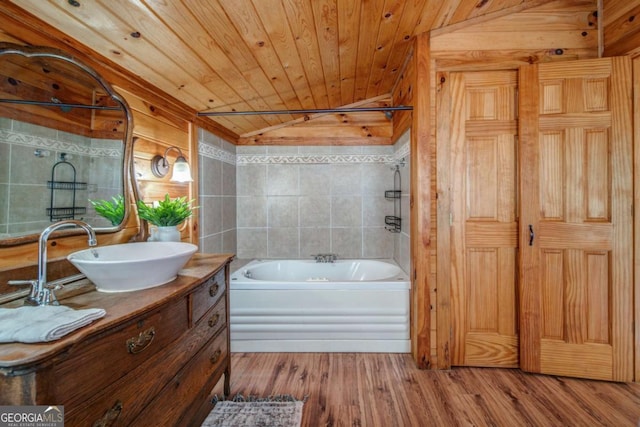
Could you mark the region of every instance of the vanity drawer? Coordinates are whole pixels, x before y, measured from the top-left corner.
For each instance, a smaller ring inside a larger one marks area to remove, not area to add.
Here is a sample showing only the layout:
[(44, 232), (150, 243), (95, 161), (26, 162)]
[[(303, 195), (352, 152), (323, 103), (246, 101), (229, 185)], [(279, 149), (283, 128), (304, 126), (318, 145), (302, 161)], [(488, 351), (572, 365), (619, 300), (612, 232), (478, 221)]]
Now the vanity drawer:
[(202, 284), (191, 294), (192, 304), (192, 316), (193, 322), (197, 322), (210, 308), (214, 306), (219, 299), (223, 296), (226, 290), (226, 282), (225, 269), (223, 268), (217, 273)]
[(118, 380), (156, 354), (165, 350), (168, 345), (188, 329), (188, 308), (185, 297), (157, 311), (133, 319), (124, 326), (108, 334), (83, 343), (81, 347), (73, 348), (69, 358), (54, 366), (53, 373), (56, 401), (71, 407), (79, 401), (100, 391), (110, 384)]
[[(171, 386), (178, 378), (182, 378), (189, 373), (191, 390), (185, 391), (193, 396), (201, 390), (195, 388), (190, 371), (194, 358), (201, 358), (202, 353), (206, 352), (212, 357), (216, 355), (216, 350), (220, 350), (218, 357), (212, 364), (216, 366), (208, 374), (212, 374), (222, 361), (224, 354), (228, 354), (225, 321), (212, 328), (205, 319), (218, 309), (225, 310), (224, 299), (207, 314), (199, 324), (184, 333), (176, 340), (164, 348), (162, 352), (156, 354), (143, 361), (127, 375), (100, 391), (83, 403), (65, 408), (65, 427), (92, 426), (96, 422), (101, 421), (110, 426), (138, 426), (133, 420), (144, 410), (150, 418), (147, 422), (157, 425), (165, 425), (158, 420), (167, 409), (173, 406), (183, 407), (195, 399), (191, 398), (180, 401), (173, 394)], [(158, 396), (163, 396), (169, 394), (166, 398), (170, 400), (168, 406), (153, 416), (144, 408)], [(198, 370), (194, 375), (200, 376), (202, 371)], [(200, 378), (203, 382), (209, 378)], [(221, 339), (225, 344), (220, 344)], [(175, 402), (181, 402), (178, 406)]]
[(137, 427), (145, 426), (154, 427), (161, 425), (165, 426), (190, 425), (189, 421), (193, 414), (183, 406), (174, 404), (174, 402), (191, 402), (190, 407), (199, 407), (204, 399), (208, 398), (212, 389), (218, 381), (228, 361), (229, 352), (226, 332), (218, 335), (203, 348), (167, 385), (161, 394), (131, 423)]
[(212, 336), (216, 334), (220, 329), (226, 325), (226, 302), (225, 298), (221, 298), (215, 306), (202, 316), (200, 320), (195, 324), (199, 326), (201, 323), (205, 323), (209, 329), (209, 334)]

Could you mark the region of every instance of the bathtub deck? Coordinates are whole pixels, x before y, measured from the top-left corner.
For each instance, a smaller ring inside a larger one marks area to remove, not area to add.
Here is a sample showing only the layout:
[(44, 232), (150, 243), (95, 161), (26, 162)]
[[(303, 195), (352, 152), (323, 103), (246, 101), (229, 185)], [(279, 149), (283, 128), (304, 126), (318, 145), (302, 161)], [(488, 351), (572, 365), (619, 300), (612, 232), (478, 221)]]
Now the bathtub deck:
[[(640, 384), (631, 383), (625, 384), (528, 374), (515, 369), (471, 368), (454, 368), (449, 371), (429, 371), (417, 369), (410, 355), (399, 354), (307, 353), (237, 353), (232, 355), (231, 394), (267, 396), (278, 394), (291, 394), (297, 397), (309, 396), (303, 410), (302, 426), (453, 426), (457, 425), (538, 426), (637, 426), (640, 419)], [(217, 384), (215, 392), (222, 393), (222, 384)]]

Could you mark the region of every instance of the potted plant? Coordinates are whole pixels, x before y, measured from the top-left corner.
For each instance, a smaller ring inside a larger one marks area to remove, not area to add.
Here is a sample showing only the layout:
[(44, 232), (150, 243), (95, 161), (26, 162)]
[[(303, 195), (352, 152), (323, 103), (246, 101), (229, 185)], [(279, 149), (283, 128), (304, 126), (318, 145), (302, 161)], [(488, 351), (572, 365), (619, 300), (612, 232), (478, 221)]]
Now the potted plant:
[(124, 198), (121, 194), (117, 196), (113, 197), (111, 201), (105, 200), (89, 200), (97, 214), (109, 220), (113, 226), (117, 226), (121, 224), (123, 220), (125, 212)]
[(140, 219), (145, 220), (157, 228), (156, 230), (151, 229), (151, 234), (150, 241), (180, 241), (180, 233), (176, 227), (192, 215), (195, 208), (191, 206), (193, 200), (187, 201), (186, 197), (179, 197), (172, 200), (167, 193), (165, 198), (152, 206), (146, 204), (139, 199), (137, 203), (138, 213)]

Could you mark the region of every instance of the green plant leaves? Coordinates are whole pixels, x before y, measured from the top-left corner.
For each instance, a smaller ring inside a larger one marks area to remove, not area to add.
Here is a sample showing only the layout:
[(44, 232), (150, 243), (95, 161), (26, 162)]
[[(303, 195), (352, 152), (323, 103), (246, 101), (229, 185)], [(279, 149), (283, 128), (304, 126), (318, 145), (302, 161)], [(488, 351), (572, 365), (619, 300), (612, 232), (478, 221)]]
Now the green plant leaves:
[(125, 211), (124, 198), (121, 194), (112, 198), (112, 201), (102, 200), (93, 201), (89, 199), (97, 214), (105, 218), (110, 221), (112, 225), (117, 226), (121, 224), (123, 220)]
[(138, 214), (141, 219), (145, 220), (154, 225), (159, 226), (171, 226), (178, 225), (191, 216), (195, 207), (190, 207), (193, 200), (187, 201), (186, 197), (179, 197), (173, 200), (170, 199), (168, 194), (166, 194), (164, 200), (160, 201), (157, 206), (153, 207), (146, 204), (142, 201), (137, 201)]

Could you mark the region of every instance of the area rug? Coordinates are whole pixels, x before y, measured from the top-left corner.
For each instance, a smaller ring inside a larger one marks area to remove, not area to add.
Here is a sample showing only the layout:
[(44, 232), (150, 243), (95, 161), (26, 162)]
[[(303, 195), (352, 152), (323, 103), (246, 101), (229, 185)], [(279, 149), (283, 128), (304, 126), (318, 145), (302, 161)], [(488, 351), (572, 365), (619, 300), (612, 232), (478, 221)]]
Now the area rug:
[(277, 395), (264, 398), (249, 396), (236, 395), (230, 400), (221, 399), (216, 397), (213, 402), (215, 406), (203, 423), (201, 427), (299, 427), (301, 423), (304, 400), (299, 400), (289, 395)]

